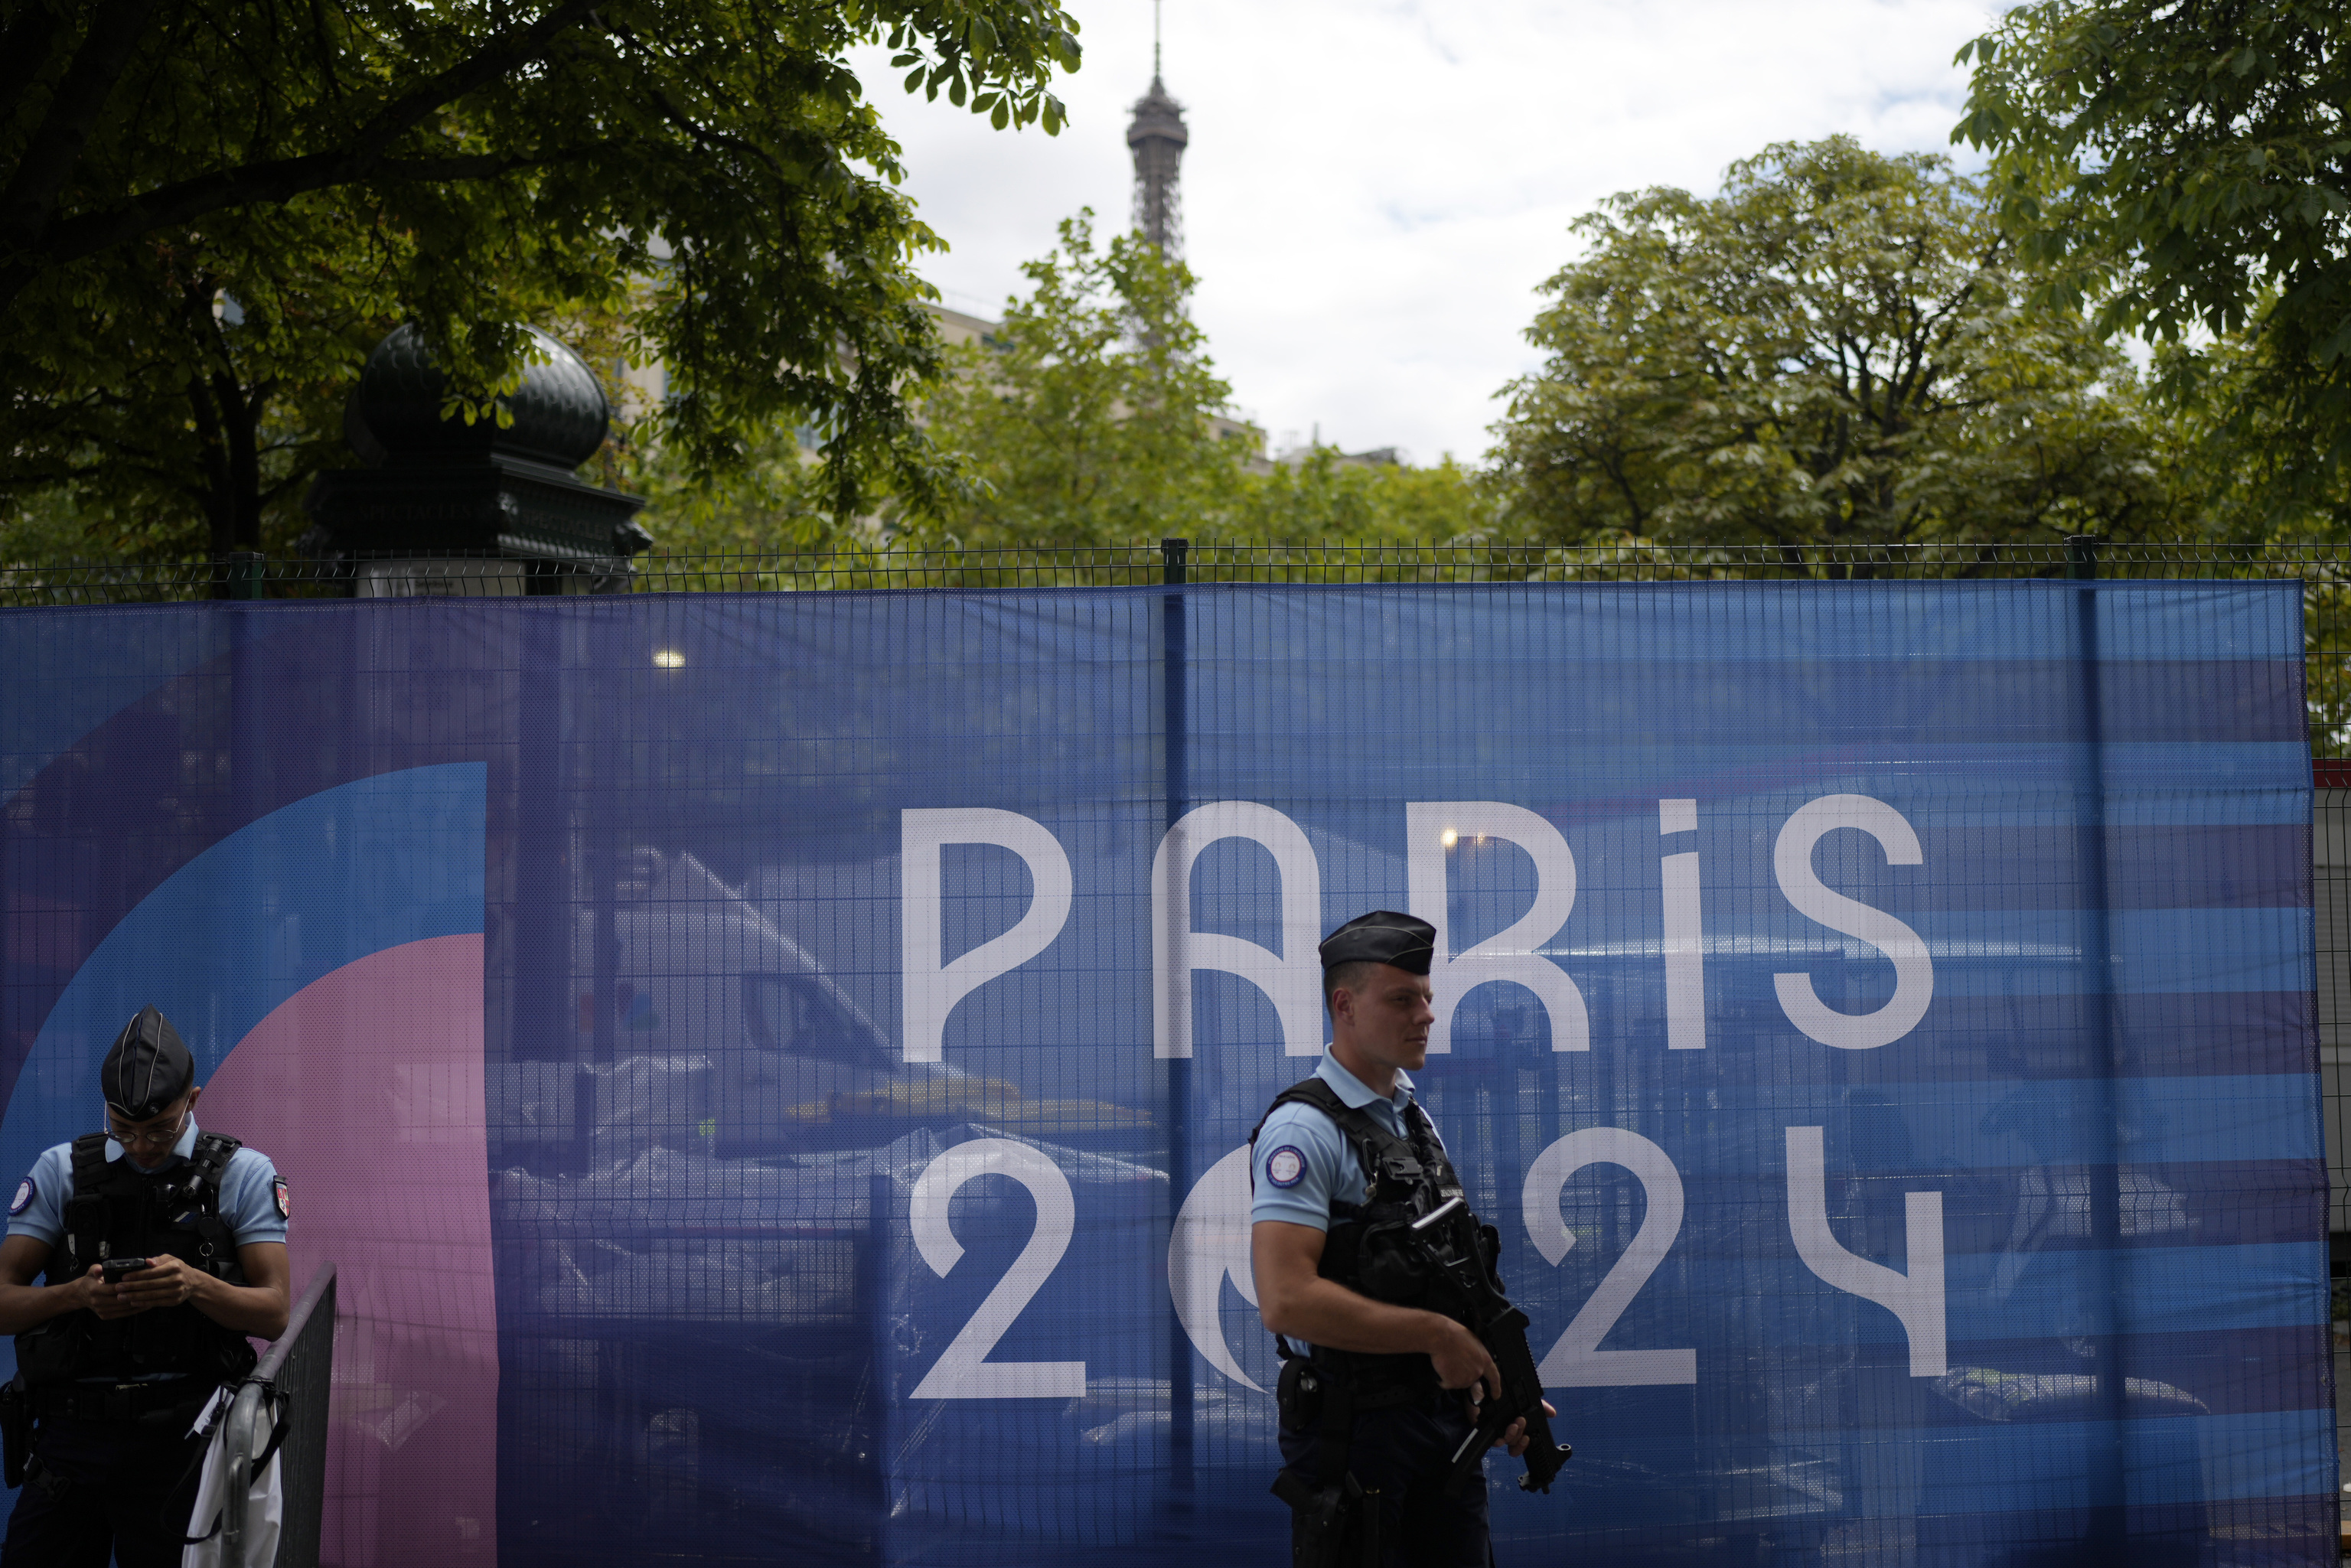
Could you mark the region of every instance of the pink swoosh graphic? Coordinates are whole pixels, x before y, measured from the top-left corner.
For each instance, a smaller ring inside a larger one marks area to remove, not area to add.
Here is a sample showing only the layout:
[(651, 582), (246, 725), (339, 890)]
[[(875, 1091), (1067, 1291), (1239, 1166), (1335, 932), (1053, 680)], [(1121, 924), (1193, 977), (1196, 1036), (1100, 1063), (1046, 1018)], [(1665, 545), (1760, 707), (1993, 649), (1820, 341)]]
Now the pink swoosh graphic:
[(289, 1249), (298, 1295), (322, 1260), (338, 1265), (340, 1311), (322, 1560), (355, 1568), (445, 1561), (495, 1562), (498, 1369), (484, 1093), (482, 936), (471, 934), (432, 938), (378, 952), (324, 976), (280, 1005), (235, 1046), (206, 1085), (199, 1114), (203, 1126), (240, 1136), (270, 1155), (292, 1189)]

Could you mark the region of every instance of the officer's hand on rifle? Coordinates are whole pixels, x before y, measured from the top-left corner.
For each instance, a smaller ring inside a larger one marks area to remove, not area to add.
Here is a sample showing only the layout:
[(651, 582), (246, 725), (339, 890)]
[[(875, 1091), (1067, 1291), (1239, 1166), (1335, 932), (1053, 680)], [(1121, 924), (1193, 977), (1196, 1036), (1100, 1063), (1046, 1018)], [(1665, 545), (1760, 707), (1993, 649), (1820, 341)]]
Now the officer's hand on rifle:
[[(1512, 1423), (1496, 1441), (1493, 1446), (1505, 1448), (1510, 1457), (1516, 1458), (1522, 1456), (1531, 1440), (1525, 1429), (1525, 1422), (1522, 1418)], [(1546, 1417), (1556, 1417), (1557, 1410), (1546, 1399), (1542, 1404)]]
[(1474, 1333), (1459, 1322), (1430, 1314), (1431, 1321), (1440, 1326), (1439, 1343), (1428, 1351), (1443, 1388), (1467, 1391), (1474, 1417), (1474, 1407), (1492, 1392), (1503, 1386), (1500, 1373), (1488, 1349)]

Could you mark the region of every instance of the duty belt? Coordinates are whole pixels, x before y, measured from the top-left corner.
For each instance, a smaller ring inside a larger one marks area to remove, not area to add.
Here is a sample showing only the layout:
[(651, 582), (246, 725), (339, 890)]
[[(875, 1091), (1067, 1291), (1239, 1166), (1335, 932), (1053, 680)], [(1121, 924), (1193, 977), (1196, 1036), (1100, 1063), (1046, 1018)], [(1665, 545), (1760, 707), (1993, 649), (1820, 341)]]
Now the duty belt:
[(185, 1409), (192, 1414), (213, 1391), (194, 1378), (110, 1383), (68, 1383), (52, 1385), (30, 1391), (31, 1408), (37, 1418), (120, 1422), (143, 1420), (160, 1412)]

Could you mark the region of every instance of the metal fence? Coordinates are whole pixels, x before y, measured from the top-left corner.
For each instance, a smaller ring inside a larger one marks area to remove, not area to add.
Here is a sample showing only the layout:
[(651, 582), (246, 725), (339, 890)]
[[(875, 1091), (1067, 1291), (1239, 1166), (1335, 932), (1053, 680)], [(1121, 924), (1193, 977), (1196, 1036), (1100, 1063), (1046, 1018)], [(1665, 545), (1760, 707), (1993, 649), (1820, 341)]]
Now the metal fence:
[[(2304, 584), (2311, 744), (2319, 762), (2313, 838), (2320, 1040), (2327, 1151), (2332, 1176), (2333, 1333), (2346, 1431), (2351, 1431), (2351, 545), (2126, 544), (2085, 540), (2001, 545), (1736, 547), (1301, 544), (1245, 545), (1175, 539), (1122, 547), (925, 550), (870, 549), (758, 555), (653, 554), (595, 566), (452, 557), (339, 562), (256, 558), (156, 563), (0, 563), (0, 608), (225, 601), (603, 592), (672, 593), (1156, 586), (1165, 584), (1484, 584), (2056, 580), (2294, 580)], [(260, 1374), (292, 1396), (281, 1563), (315, 1564), (319, 1551), (334, 1286), (324, 1269)], [(248, 1391), (230, 1418), (247, 1420), (246, 1454), (257, 1397)]]
[(2305, 586), (2311, 745), (2317, 758), (2351, 759), (2351, 544), (2120, 543), (2085, 538), (2036, 544), (1735, 546), (1295, 543), (1235, 544), (1174, 538), (1126, 546), (930, 549), (865, 548), (753, 555), (664, 553), (586, 563), (455, 556), (326, 560), (253, 555), (183, 561), (0, 563), (0, 608), (235, 600), (457, 597), (619, 592), (664, 593), (1149, 586), (1162, 584), (1491, 584), (2064, 579), (2165, 580), (2300, 580)]
[(916, 549), (845, 547), (806, 552), (704, 554), (664, 551), (586, 562), (455, 556), (331, 560), (247, 555), (185, 560), (0, 562), (0, 605), (128, 602), (194, 599), (606, 591), (650, 592), (1150, 585), (1165, 580), (1172, 564), (1190, 581), (1279, 584), (2064, 578), (2088, 575), (2129, 579), (2302, 578), (2316, 582), (2351, 583), (2351, 544), (2124, 543), (2085, 538), (2040, 543), (1988, 544), (1722, 546), (1631, 544), (1353, 543), (1337, 540), (1256, 545), (1177, 538), (1115, 546)]
[(222, 1439), (230, 1466), (222, 1527), (222, 1562), (243, 1563), (248, 1495), (254, 1458), (269, 1438), (260, 1424), (271, 1389), (286, 1397), (277, 1415), (287, 1429), (277, 1456), (281, 1470), (282, 1518), (274, 1563), (284, 1568), (315, 1568), (320, 1560), (337, 1296), (335, 1265), (322, 1263), (289, 1318), (288, 1326), (239, 1391), (225, 1421)]

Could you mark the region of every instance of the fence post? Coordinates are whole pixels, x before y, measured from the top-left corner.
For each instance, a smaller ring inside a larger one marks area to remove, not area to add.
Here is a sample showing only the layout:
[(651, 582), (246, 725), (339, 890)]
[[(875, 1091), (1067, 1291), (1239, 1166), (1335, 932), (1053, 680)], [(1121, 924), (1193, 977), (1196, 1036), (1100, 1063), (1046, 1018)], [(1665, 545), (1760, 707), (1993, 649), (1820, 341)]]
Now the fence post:
[(2074, 580), (2095, 580), (2099, 575), (2099, 550), (2103, 540), (2093, 535), (2074, 535), (2066, 537), (2065, 543), (2068, 579)]
[(868, 1221), (862, 1240), (852, 1242), (852, 1311), (861, 1316), (870, 1369), (866, 1385), (872, 1396), (852, 1419), (865, 1424), (852, 1452), (872, 1456), (870, 1470), (863, 1478), (867, 1506), (864, 1517), (872, 1533), (857, 1542), (864, 1562), (884, 1562), (891, 1520), (892, 1417), (898, 1393), (891, 1379), (893, 1362), (889, 1265), (896, 1177), (887, 1170), (875, 1170), (868, 1178)]
[(252, 601), (263, 598), (267, 567), (266, 558), (260, 551), (228, 551), (215, 556), (212, 562), (212, 598), (235, 601)]
[[(2074, 871), (2081, 899), (2085, 1019), (2102, 1070), (2100, 1143), (2090, 1164), (2088, 1199), (2089, 1243), (2105, 1265), (2105, 1298), (2094, 1336), (2093, 1399), (2107, 1431), (2091, 1443), (2088, 1459), (2092, 1496), (2082, 1562), (2118, 1568), (2126, 1549), (2127, 1464), (2122, 1449), (2122, 1423), (2127, 1413), (2125, 1378), (2116, 1322), (2123, 1284), (2117, 1264), (2122, 1240), (2115, 1076), (2116, 1065), (2111, 996), (2114, 987), (2106, 842), (2098, 590), (2087, 585), (2074, 594), (2080, 714), (2084, 731)], [(2066, 538), (2068, 579), (2086, 585), (2097, 581), (2099, 538), (2078, 534)]]
[[(1178, 591), (1163, 594), (1163, 690), (1165, 745), (1165, 835), (1188, 810), (1186, 619), (1184, 588), (1187, 580), (1189, 540), (1168, 537), (1162, 540), (1163, 586)], [(1172, 1290), (1167, 1305), (1170, 1504), (1175, 1512), (1188, 1511), (1194, 1489), (1194, 1394), (1189, 1336), (1174, 1307)], [(1170, 1239), (1176, 1218), (1189, 1191), (1189, 1060), (1176, 1058), (1166, 1062)]]

